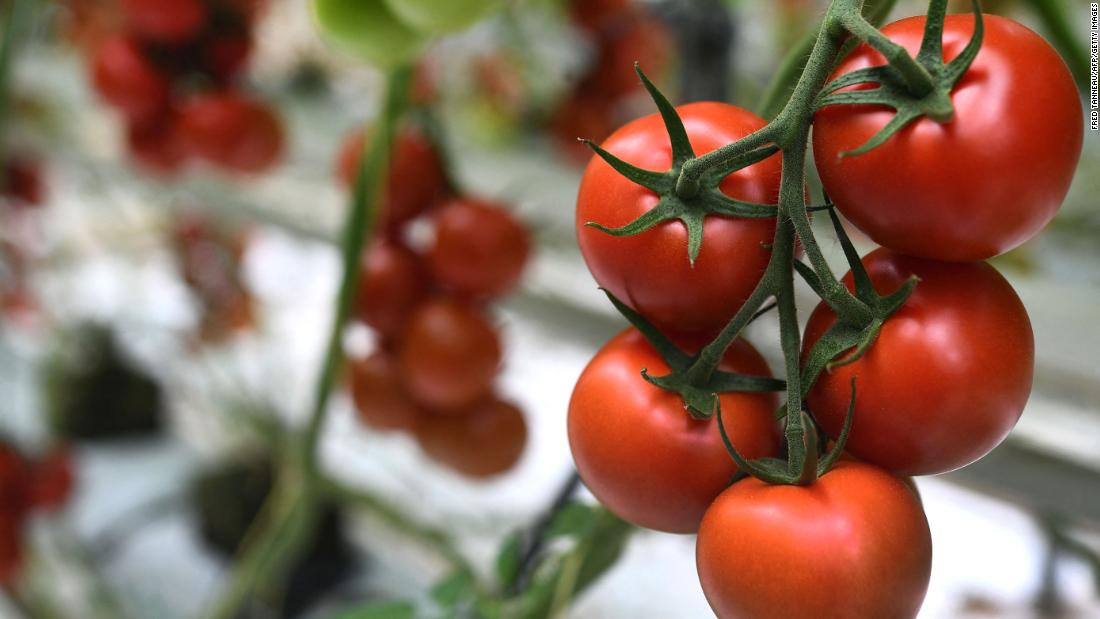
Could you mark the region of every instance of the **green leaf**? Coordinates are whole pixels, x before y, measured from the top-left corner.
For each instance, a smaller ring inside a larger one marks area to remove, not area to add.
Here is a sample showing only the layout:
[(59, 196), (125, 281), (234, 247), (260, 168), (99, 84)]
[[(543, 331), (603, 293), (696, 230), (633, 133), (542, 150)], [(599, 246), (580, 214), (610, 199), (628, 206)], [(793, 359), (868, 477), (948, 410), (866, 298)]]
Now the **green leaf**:
[(548, 539), (571, 536), (578, 537), (587, 534), (596, 524), (599, 508), (581, 503), (571, 502), (560, 510), (548, 527), (545, 534)]
[(440, 605), (446, 607), (452, 607), (464, 600), (474, 597), (476, 593), (476, 582), (473, 575), (468, 570), (456, 570), (433, 587), (431, 591), (431, 597)]
[(426, 37), (403, 23), (393, 15), (382, 0), (313, 0), (312, 5), (314, 20), (322, 38), (333, 46), (364, 61), (382, 68), (391, 69), (410, 62), (420, 53), (427, 43)]
[(330, 619), (416, 619), (415, 607), (410, 603), (402, 601), (391, 601), (374, 603), (343, 611), (331, 617)]
[(498, 582), (504, 586), (508, 586), (516, 579), (522, 558), (522, 545), (523, 535), (518, 531), (508, 536), (502, 545), (497, 555), (495, 563)]

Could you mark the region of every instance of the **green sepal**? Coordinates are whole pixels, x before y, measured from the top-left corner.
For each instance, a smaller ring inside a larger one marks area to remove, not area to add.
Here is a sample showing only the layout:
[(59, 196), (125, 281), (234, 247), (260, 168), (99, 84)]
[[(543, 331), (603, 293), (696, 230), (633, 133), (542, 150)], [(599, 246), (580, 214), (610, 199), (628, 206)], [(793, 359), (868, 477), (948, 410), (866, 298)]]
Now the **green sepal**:
[(841, 431), (832, 449), (819, 461), (818, 465), (817, 476), (820, 477), (826, 474), (835, 464), (839, 459), (846, 445), (850, 432), (854, 416), (856, 397), (856, 377), (851, 378), (851, 395), (849, 405)]
[(634, 68), (642, 83), (656, 105), (664, 123), (669, 136), (673, 157), (673, 167), (678, 168), (687, 160), (696, 157), (692, 148), (682, 120), (672, 104), (648, 78), (640, 68), (640, 64), (636, 62)]

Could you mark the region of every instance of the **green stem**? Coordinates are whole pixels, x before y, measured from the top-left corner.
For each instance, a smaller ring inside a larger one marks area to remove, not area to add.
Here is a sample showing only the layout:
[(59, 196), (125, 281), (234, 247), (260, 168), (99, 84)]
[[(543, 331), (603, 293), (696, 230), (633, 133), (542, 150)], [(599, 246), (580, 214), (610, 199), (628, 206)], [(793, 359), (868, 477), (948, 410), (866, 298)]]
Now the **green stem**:
[(360, 256), (373, 227), (397, 122), (405, 107), (411, 69), (402, 67), (389, 74), (385, 101), (360, 167), (352, 197), (342, 248), (343, 274), (331, 330), (308, 424), (291, 449), (288, 460), (279, 470), (277, 481), (255, 524), (246, 537), (244, 548), (233, 572), (227, 576), (228, 584), (208, 615), (212, 619), (233, 619), (254, 593), (281, 579), (300, 553), (316, 521), (319, 498), (323, 495), (317, 454), (320, 436), (325, 423), (328, 399), (336, 380), (343, 357), (342, 336), (356, 291)]
[(905, 80), (911, 94), (917, 97), (922, 97), (932, 92), (934, 88), (934, 82), (929, 72), (914, 59), (904, 47), (895, 43), (885, 36), (859, 13), (842, 13), (839, 23), (855, 37), (871, 46), (882, 54), (890, 65), (897, 69)]
[(12, 62), (17, 44), (17, 40), (27, 28), (25, 21), (25, 6), (29, 4), (29, 0), (10, 0), (5, 16), (2, 38), (0, 42), (0, 142), (2, 142), (5, 122), (8, 118), (10, 103), (10, 89)]

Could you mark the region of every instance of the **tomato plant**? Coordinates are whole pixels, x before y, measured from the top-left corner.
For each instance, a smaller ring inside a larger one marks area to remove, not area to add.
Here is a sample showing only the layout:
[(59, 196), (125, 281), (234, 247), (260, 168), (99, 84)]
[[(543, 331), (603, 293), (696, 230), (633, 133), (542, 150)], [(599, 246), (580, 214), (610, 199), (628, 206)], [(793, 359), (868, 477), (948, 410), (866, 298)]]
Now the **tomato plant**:
[(906, 484), (875, 466), (844, 460), (810, 486), (774, 485), (750, 478), (735, 483), (715, 500), (704, 516), (697, 541), (697, 565), (704, 593), (719, 619), (838, 619), (856, 617), (915, 618), (929, 584), (932, 553), (929, 526), (919, 501)]
[[(874, 288), (884, 293), (897, 289), (911, 274), (921, 281), (901, 308), (885, 322), (875, 342), (860, 359), (824, 372), (808, 395), (808, 404), (823, 428), (834, 438), (839, 435), (851, 397), (851, 378), (857, 378), (855, 409), (847, 449), (858, 457), (903, 475), (921, 475), (947, 472), (975, 461), (1000, 443), (1017, 422), (1030, 394), (1034, 365), (1034, 346), (1031, 325), (1023, 304), (1007, 281), (990, 265), (983, 263), (955, 264), (908, 257), (880, 248), (863, 259)], [(813, 346), (836, 317), (823, 303), (813, 312), (806, 327), (805, 350)], [(854, 286), (851, 274), (844, 283)]]
[[(597, 282), (662, 329), (678, 331), (712, 331), (720, 328), (745, 301), (762, 276), (771, 254), (766, 248), (775, 231), (775, 219), (751, 219), (713, 216), (705, 218), (702, 247), (692, 266), (687, 253), (688, 233), (679, 221), (667, 221), (631, 237), (615, 237), (585, 224), (593, 222), (610, 228), (625, 225), (654, 208), (659, 200), (654, 192), (623, 177), (605, 161), (595, 156), (584, 172), (577, 199), (576, 228), (581, 251)], [(744, 109), (721, 103), (695, 103), (677, 107), (694, 150), (702, 154), (741, 138), (764, 126), (764, 121)], [(624, 125), (603, 143), (602, 148), (626, 162), (648, 170), (666, 170), (672, 163), (671, 146), (660, 116), (655, 113)], [(774, 203), (778, 196), (781, 165), (776, 156), (729, 174), (720, 185), (724, 194), (751, 202)]]
[(513, 468), (522, 456), (527, 440), (527, 426), (522, 412), (513, 404), (491, 396), (475, 403), (457, 414), (426, 416), (416, 428), (415, 434), (419, 444), (427, 455), (442, 464), (464, 475), (476, 478), (485, 478), (499, 475)]
[(191, 153), (203, 160), (229, 170), (247, 173), (258, 173), (270, 168), (277, 163), (284, 149), (284, 137), (280, 122), (274, 111), (264, 104), (238, 92), (228, 92), (203, 95), (187, 103), (181, 111), (180, 128), (182, 139)]
[[(584, 482), (597, 498), (617, 515), (637, 525), (668, 532), (694, 533), (706, 508), (729, 483), (738, 469), (725, 450), (715, 419), (700, 420), (690, 417), (677, 395), (647, 382), (638, 372), (643, 368), (656, 376), (669, 370), (665, 361), (637, 330), (629, 329), (616, 336), (597, 353), (578, 379), (569, 405), (568, 434), (575, 463)], [(738, 449), (754, 458), (776, 455), (779, 437), (772, 415), (777, 402), (773, 393), (727, 393), (719, 396), (727, 430)], [(724, 369), (760, 376), (770, 375), (766, 362), (749, 343), (740, 339), (725, 356)]]
[[(1051, 46), (1035, 33), (1009, 18), (986, 16), (983, 44), (972, 65), (950, 92), (955, 118), (944, 125), (929, 118), (917, 119), (876, 148), (856, 156), (840, 156), (866, 142), (893, 117), (889, 108), (864, 105), (829, 106), (819, 111), (815, 120), (813, 145), (816, 164), (827, 194), (853, 223), (879, 244), (904, 253), (943, 260), (980, 260), (1008, 251), (1034, 236), (1054, 216), (1066, 194), (1075, 171), (1082, 144), (1082, 115), (1080, 98), (1068, 68)], [(949, 15), (944, 25), (944, 58), (957, 56), (975, 29), (972, 15)], [(884, 27), (883, 34), (912, 52), (919, 47), (926, 18), (913, 16)], [(882, 63), (882, 56), (864, 44), (837, 69), (838, 75)]]
[(530, 252), (531, 241), (527, 229), (503, 205), (468, 198), (451, 200), (434, 214), (435, 238), (427, 253), (427, 261), (433, 275), (443, 285), (461, 294), (476, 297), (495, 297), (508, 292), (518, 284)]
[(500, 365), (502, 352), (497, 331), (481, 311), (472, 306), (457, 301), (443, 299), (426, 303), (412, 316), (404, 332), (399, 349), (399, 365), (403, 381), (415, 400), (435, 411), (458, 413), (487, 394)]

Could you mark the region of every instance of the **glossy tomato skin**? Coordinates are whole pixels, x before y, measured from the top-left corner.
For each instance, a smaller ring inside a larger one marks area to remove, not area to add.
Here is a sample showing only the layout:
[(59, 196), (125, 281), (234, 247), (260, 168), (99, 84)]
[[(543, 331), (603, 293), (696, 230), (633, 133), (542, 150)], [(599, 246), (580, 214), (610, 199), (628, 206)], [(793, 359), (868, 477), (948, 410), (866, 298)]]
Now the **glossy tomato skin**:
[(417, 426), (416, 437), (421, 447), (428, 456), (440, 463), (464, 475), (475, 478), (487, 478), (502, 474), (512, 469), (522, 457), (527, 440), (527, 425), (521, 410), (513, 404), (491, 396), (454, 415), (429, 415)]
[(499, 336), (495, 328), (480, 310), (471, 305), (448, 299), (438, 299), (422, 305), (411, 318), (400, 341), (399, 362), (402, 379), (414, 400), (433, 411), (442, 414), (458, 414), (487, 395), (501, 363), (502, 353)]
[(696, 551), (697, 567), (704, 592), (718, 619), (844, 619), (859, 618), (910, 619), (918, 615), (930, 578), (932, 550), (928, 522), (918, 499), (905, 483), (876, 466), (850, 461), (843, 461), (810, 486), (771, 485), (750, 477), (736, 483), (718, 497), (706, 512), (699, 530)]
[(531, 250), (531, 239), (527, 229), (504, 205), (468, 198), (451, 200), (434, 214), (435, 238), (427, 253), (428, 265), (436, 279), (447, 287), (461, 294), (479, 298), (495, 297), (509, 292), (518, 284)]
[[(898, 312), (886, 320), (875, 343), (859, 361), (824, 372), (808, 394), (807, 404), (823, 428), (834, 438), (839, 435), (851, 396), (850, 380), (857, 378), (853, 425), (846, 447), (854, 456), (902, 475), (937, 474), (957, 469), (982, 457), (1002, 441), (1016, 424), (1030, 394), (1034, 365), (1034, 340), (1026, 309), (1008, 282), (987, 263), (948, 263), (908, 257), (881, 248), (863, 258), (876, 289), (883, 294), (897, 289), (911, 273), (922, 278), (912, 295)], [(804, 351), (808, 351), (836, 318), (823, 303), (814, 310), (806, 328)], [(843, 281), (851, 287), (851, 274)]]
[(420, 256), (399, 241), (379, 239), (372, 242), (362, 257), (356, 306), (358, 317), (385, 338), (394, 339), (399, 337), (418, 306), (426, 300), (430, 291), (430, 284)]
[(122, 9), (131, 28), (141, 36), (149, 40), (168, 44), (181, 43), (197, 36), (207, 23), (208, 13), (206, 5), (202, 0), (122, 0)]
[(227, 170), (248, 173), (258, 173), (269, 169), (277, 163), (284, 149), (284, 138), (281, 122), (273, 110), (263, 103), (234, 90), (203, 95), (187, 103), (181, 112), (180, 131), (189, 151), (201, 159)]
[[(722, 442), (716, 420), (695, 420), (688, 415), (679, 396), (652, 385), (640, 376), (642, 368), (659, 377), (670, 370), (661, 357), (636, 329), (622, 331), (601, 349), (581, 374), (573, 393), (568, 412), (568, 437), (578, 472), (588, 488), (609, 509), (632, 524), (671, 533), (695, 533), (706, 507), (727, 487), (738, 469)], [(774, 393), (727, 393), (720, 396), (723, 418), (732, 443), (744, 457), (753, 459), (777, 454), (780, 440), (773, 417), (778, 398)], [(721, 368), (757, 376), (770, 375), (765, 361), (751, 345), (739, 339), (728, 354)]]
[(93, 87), (100, 97), (131, 120), (139, 122), (147, 122), (157, 118), (167, 110), (170, 96), (170, 87), (167, 79), (148, 58), (137, 40), (124, 36), (115, 36), (105, 40), (94, 52), (91, 71)]
[[(598, 283), (662, 329), (676, 331), (718, 331), (748, 298), (764, 271), (771, 255), (763, 246), (774, 239), (775, 219), (747, 219), (707, 216), (701, 250), (693, 267), (689, 264), (686, 227), (678, 221), (665, 222), (639, 235), (617, 238), (585, 225), (589, 221), (609, 227), (623, 226), (656, 206), (659, 196), (621, 176), (601, 159), (593, 156), (584, 173), (577, 200), (576, 227), (580, 249), (589, 268)], [(702, 102), (678, 107), (697, 156), (732, 142), (764, 126), (764, 121), (746, 110), (722, 103)], [(633, 165), (652, 170), (667, 170), (671, 164), (670, 142), (659, 115), (653, 114), (626, 124), (603, 143), (604, 149)], [(727, 176), (720, 188), (731, 197), (758, 203), (777, 203), (781, 171), (780, 158), (774, 156)]]
[[(1034, 236), (1056, 213), (1070, 186), (1081, 149), (1083, 120), (1080, 99), (1071, 75), (1054, 49), (1036, 34), (1010, 19), (986, 14), (984, 41), (976, 60), (952, 92), (955, 120), (943, 125), (923, 117), (874, 150), (859, 156), (839, 158), (837, 153), (859, 147), (893, 117), (889, 109), (871, 106), (831, 106), (815, 116), (813, 143), (816, 164), (826, 191), (844, 215), (879, 244), (907, 254), (943, 260), (976, 261), (1006, 252)], [(970, 39), (974, 21), (971, 15), (948, 15), (945, 27), (944, 46), (946, 58), (955, 57)], [(886, 26), (882, 32), (914, 53), (919, 47), (925, 17), (912, 17)], [(838, 74), (884, 62), (879, 54), (863, 45), (842, 64)]]
[[(392, 230), (424, 212), (446, 191), (447, 183), (442, 162), (433, 145), (418, 129), (406, 127), (400, 130), (395, 138), (385, 185), (381, 218), (382, 224)], [(347, 188), (353, 186), (364, 149), (364, 132), (355, 130), (347, 138), (341, 147), (335, 165), (336, 176)]]
[(415, 404), (402, 387), (397, 368), (397, 361), (392, 354), (384, 351), (377, 351), (364, 359), (351, 361), (349, 367), (351, 393), (358, 417), (362, 422), (374, 429), (381, 431), (413, 430), (424, 415), (421, 408)]

